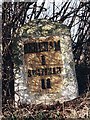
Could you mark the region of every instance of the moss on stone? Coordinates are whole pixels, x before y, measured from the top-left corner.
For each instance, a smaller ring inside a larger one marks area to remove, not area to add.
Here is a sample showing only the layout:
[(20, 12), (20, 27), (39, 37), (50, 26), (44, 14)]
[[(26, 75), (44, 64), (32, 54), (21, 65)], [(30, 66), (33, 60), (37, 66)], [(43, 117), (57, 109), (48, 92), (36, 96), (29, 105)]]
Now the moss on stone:
[(35, 35), (34, 36), (36, 35), (37, 37), (39, 35), (40, 36), (41, 34), (42, 38), (44, 36), (49, 36), (50, 33), (57, 35), (60, 34), (67, 33), (69, 36), (70, 34), (68, 27), (65, 25), (60, 24), (62, 23), (57, 22), (53, 22), (49, 20), (41, 19), (39, 20), (35, 20), (31, 21), (23, 26), (24, 27), (21, 27), (19, 31), (20, 31), (20, 36), (23, 37), (28, 36), (26, 37), (31, 36)]

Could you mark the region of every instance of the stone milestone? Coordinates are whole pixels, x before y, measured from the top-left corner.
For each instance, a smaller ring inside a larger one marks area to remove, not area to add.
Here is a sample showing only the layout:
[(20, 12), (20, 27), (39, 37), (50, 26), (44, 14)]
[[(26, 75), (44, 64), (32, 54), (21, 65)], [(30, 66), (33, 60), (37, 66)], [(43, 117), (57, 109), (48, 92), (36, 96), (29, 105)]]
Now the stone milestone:
[(70, 100), (76, 98), (78, 94), (78, 89), (76, 77), (75, 72), (75, 67), (73, 57), (72, 49), (72, 45), (70, 36), (70, 32), (67, 26), (63, 25), (58, 22), (50, 22), (52, 21), (41, 19), (43, 20), (35, 20), (28, 23), (23, 26), (20, 30), (20, 34), (23, 42), (24, 56), (24, 65), (25, 81), (24, 79), (27, 89), (28, 99), (30, 99), (32, 103), (43, 103), (50, 104), (54, 102), (54, 101), (58, 101), (62, 102)]

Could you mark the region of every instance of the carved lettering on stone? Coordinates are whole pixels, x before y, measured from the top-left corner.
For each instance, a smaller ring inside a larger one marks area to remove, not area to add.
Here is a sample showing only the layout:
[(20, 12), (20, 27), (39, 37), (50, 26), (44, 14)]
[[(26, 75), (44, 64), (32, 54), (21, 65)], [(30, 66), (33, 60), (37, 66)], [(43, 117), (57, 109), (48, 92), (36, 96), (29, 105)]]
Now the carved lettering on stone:
[(61, 72), (62, 68), (62, 59), (61, 54), (60, 41), (60, 37), (56, 36), (51, 36), (53, 37), (49, 37), (45, 38), (46, 37), (40, 38), (36, 38), (38, 39), (28, 40), (31, 42), (25, 42), (24, 45), (25, 63), (27, 68), (28, 80), (28, 86), (31, 92), (46, 93), (44, 92), (53, 93), (59, 92), (61, 86), (62, 80)]

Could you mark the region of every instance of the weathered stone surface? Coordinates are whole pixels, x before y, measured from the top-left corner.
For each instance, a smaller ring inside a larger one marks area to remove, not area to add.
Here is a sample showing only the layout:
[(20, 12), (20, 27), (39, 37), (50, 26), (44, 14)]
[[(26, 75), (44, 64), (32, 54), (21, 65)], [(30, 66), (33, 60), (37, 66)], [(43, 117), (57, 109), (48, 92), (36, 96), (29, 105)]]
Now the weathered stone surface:
[[(78, 93), (77, 82), (75, 74), (75, 70), (73, 58), (71, 42), (69, 29), (65, 25), (61, 25), (61, 24), (57, 22), (53, 22), (46, 20), (35, 20), (37, 21), (33, 21), (27, 24), (20, 29), (20, 34), (22, 37), (22, 39), (25, 47), (25, 45), (29, 44), (29, 47), (31, 43), (36, 43), (36, 44), (35, 48), (38, 46), (40, 47), (36, 49), (31, 48), (33, 50), (28, 49), (24, 55), (24, 65), (26, 76), (26, 80), (27, 89), (28, 99), (32, 100), (30, 101), (32, 102), (39, 103), (44, 102), (48, 104), (53, 103), (51, 102), (59, 100), (61, 102), (73, 99), (77, 97)], [(42, 69), (44, 69), (47, 68), (52, 69), (52, 70), (47, 73), (43, 73), (42, 75)], [(42, 85), (41, 80), (44, 79), (45, 81), (45, 87), (47, 88), (42, 88)], [(49, 79), (50, 84), (48, 89), (46, 86), (47, 79)], [(41, 57), (44, 56), (45, 58), (45, 62), (43, 65)], [(61, 49), (56, 49), (56, 48), (59, 47), (58, 44), (55, 49), (55, 47), (56, 43), (60, 44), (60, 48)], [(48, 44), (48, 48), (47, 45), (45, 50), (45, 44)], [(55, 68), (54, 72), (55, 72), (56, 69), (56, 73), (54, 73), (53, 72), (54, 67)], [(33, 69), (34, 71), (36, 73), (33, 73)], [(44, 41), (44, 45), (42, 44)], [(57, 41), (60, 41), (60, 43), (59, 42)], [(25, 50), (27, 47), (24, 49)], [(39, 70), (39, 74), (38, 72)]]

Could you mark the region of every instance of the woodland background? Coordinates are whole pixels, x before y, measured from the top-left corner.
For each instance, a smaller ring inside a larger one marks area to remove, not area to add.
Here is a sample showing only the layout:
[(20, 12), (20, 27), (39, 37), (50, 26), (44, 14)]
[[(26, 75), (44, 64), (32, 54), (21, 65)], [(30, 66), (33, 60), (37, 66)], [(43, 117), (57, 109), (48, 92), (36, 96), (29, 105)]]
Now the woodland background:
[[(79, 0), (75, 1), (67, 0), (63, 1), (60, 5), (56, 5), (56, 1), (54, 0), (50, 3), (50, 7), (45, 7), (45, 0), (43, 0), (43, 2), (39, 5), (38, 6), (38, 1), (36, 2), (3, 2), (2, 5), (2, 112), (4, 116), (3, 120), (7, 116), (9, 120), (10, 115), (14, 119), (15, 114), (14, 97), (15, 92), (14, 89), (15, 75), (15, 71), (19, 71), (19, 66), (22, 65), (22, 61), (20, 58), (21, 54), (21, 50), (19, 44), (19, 35), (16, 31), (26, 23), (29, 21), (36, 19), (47, 19), (53, 21), (57, 21), (68, 26), (71, 32), (72, 45), (74, 57), (75, 65), (77, 80), (78, 80), (79, 94), (82, 97), (76, 98), (79, 100), (71, 101), (72, 102), (65, 105), (71, 108), (70, 104), (73, 106), (78, 106), (78, 102), (79, 103), (81, 104), (84, 100), (85, 105), (88, 104), (87, 109), (89, 110), (90, 106), (88, 99), (90, 100), (90, 92), (89, 94), (90, 86), (90, 1), (88, 0)], [(29, 116), (28, 119), (32, 119), (36, 118), (40, 119), (44, 119), (43, 117), (49, 118), (44, 115), (51, 115), (51, 118), (55, 117), (55, 115), (58, 116), (54, 119), (57, 119), (64, 118), (70, 111), (67, 112), (63, 111), (65, 107), (58, 102), (51, 106), (47, 106), (39, 105), (39, 107), (34, 105), (34, 108), (30, 105), (23, 105), (19, 104), (19, 108), (21, 107), (20, 111), (18, 108), (18, 112), (22, 117), (21, 113), (25, 116)], [(47, 111), (48, 108), (51, 113), (49, 112), (43, 113), (45, 112), (40, 112), (38, 117), (35, 118), (35, 114), (37, 116), (37, 111), (41, 110), (42, 109)], [(86, 117), (90, 117), (88, 111)], [(29, 112), (26, 112), (29, 106)], [(55, 109), (59, 111), (60, 112), (55, 112)], [(23, 109), (26, 107), (24, 106), (27, 106), (27, 109)], [(20, 118), (20, 120), (22, 119), (23, 120), (25, 118)], [(77, 117), (74, 114), (74, 118)], [(20, 116), (15, 115), (18, 116), (18, 120)], [(33, 112), (34, 116), (31, 113)], [(73, 113), (72, 111), (70, 114)], [(78, 108), (77, 107), (76, 112)], [(28, 113), (28, 115), (25, 114)], [(82, 108), (83, 110), (83, 105)], [(59, 106), (59, 110), (58, 109)]]

